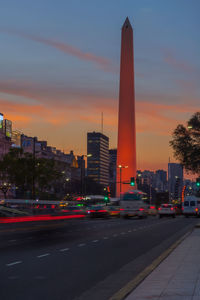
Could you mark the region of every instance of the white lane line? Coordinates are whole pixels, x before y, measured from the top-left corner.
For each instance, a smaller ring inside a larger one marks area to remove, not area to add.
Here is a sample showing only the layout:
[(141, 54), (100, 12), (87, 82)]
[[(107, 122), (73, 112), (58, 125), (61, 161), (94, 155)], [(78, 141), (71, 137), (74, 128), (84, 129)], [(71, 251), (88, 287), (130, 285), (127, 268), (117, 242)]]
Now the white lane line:
[(133, 230), (128, 230), (129, 233), (133, 232), (131, 231)]
[(125, 232), (121, 232), (121, 235), (127, 234)]
[(113, 237), (117, 237), (119, 235), (117, 234), (113, 234)]
[(50, 253), (46, 253), (38, 256), (36, 257), (39, 258), (45, 257), (50, 255)]
[(105, 240), (109, 238), (107, 237), (103, 237), (104, 240), (105, 238)]
[(13, 240), (9, 240), (9, 242), (16, 242), (18, 240), (14, 239)]
[(82, 243), (78, 245), (78, 247), (82, 247), (86, 245), (85, 243)]
[(99, 241), (100, 240), (94, 240), (91, 242), (95, 243)]
[(68, 251), (70, 249), (68, 248), (64, 248), (59, 250), (61, 252)]
[(22, 263), (22, 261), (15, 261), (15, 262), (7, 264), (5, 265), (9, 267), (14, 265)]

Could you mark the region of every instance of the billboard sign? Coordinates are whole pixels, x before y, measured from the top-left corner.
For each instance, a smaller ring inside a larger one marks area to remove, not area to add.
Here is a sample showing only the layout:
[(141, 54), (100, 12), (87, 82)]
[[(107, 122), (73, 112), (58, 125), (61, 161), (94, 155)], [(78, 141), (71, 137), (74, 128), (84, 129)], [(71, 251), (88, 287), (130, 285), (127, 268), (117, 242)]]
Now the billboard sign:
[(3, 120), (4, 118), (2, 113), (0, 113), (0, 130), (4, 129), (3, 128)]
[(5, 119), (3, 121), (3, 126), (4, 132), (6, 136), (6, 137), (11, 138), (12, 136), (12, 121)]

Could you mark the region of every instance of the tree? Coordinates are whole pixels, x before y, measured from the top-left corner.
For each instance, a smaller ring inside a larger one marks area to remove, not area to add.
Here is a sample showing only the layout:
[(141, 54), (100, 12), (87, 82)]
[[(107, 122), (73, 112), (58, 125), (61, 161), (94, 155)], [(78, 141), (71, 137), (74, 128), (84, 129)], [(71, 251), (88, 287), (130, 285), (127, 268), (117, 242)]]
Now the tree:
[(22, 149), (16, 148), (11, 148), (9, 152), (3, 158), (0, 162), (0, 181), (9, 185), (15, 185), (20, 193), (21, 196), (27, 196), (27, 191), (31, 196), (33, 188), (33, 183), (35, 186), (38, 194), (50, 191), (57, 183), (62, 176), (60, 171), (56, 167), (54, 160), (51, 160), (43, 158), (35, 158), (32, 154), (28, 153), (24, 153)]
[(187, 123), (187, 127), (181, 124), (178, 125), (174, 131), (170, 143), (174, 151), (174, 155), (179, 161), (183, 166), (185, 170), (193, 173), (200, 174), (200, 112), (196, 112), (189, 120)]

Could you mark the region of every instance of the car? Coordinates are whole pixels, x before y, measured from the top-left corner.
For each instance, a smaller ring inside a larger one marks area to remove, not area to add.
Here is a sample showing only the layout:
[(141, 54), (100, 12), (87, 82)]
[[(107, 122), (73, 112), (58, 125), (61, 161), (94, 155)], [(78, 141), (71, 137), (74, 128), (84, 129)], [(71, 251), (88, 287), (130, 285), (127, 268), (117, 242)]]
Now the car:
[(103, 206), (93, 206), (87, 209), (87, 213), (88, 217), (92, 218), (96, 218), (100, 217), (105, 218), (109, 218), (110, 215), (107, 209)]
[(162, 218), (164, 216), (170, 216), (174, 218), (176, 217), (176, 213), (174, 208), (172, 204), (171, 204), (165, 203), (167, 204), (162, 204), (158, 209), (158, 213), (160, 218)]
[(157, 210), (155, 205), (150, 205), (148, 209), (148, 213), (149, 215), (153, 215), (153, 216), (157, 215)]
[(142, 218), (146, 218), (148, 215), (148, 206), (147, 197), (146, 193), (143, 192), (139, 190), (129, 190), (121, 196), (120, 203), (120, 208), (121, 206), (120, 213), (120, 217), (124, 218), (135, 217)]
[(85, 215), (86, 213), (85, 209), (83, 207), (75, 206), (67, 206), (66, 208), (61, 210), (61, 213), (65, 213), (66, 215), (66, 213), (72, 215), (72, 214), (75, 215)]
[(118, 206), (107, 206), (106, 209), (108, 212), (110, 216), (115, 217), (120, 217), (120, 207)]

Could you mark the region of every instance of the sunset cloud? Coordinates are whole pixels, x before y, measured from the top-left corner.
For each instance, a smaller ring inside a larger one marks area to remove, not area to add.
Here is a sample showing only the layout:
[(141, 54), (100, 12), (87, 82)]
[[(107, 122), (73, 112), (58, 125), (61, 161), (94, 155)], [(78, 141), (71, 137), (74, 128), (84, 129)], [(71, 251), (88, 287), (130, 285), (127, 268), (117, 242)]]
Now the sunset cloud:
[(95, 55), (95, 54), (89, 52), (85, 52), (69, 44), (54, 40), (55, 39), (49, 39), (30, 34), (23, 32), (15, 30), (0, 30), (9, 34), (10, 34), (30, 40), (49, 46), (58, 50), (68, 55), (71, 55), (81, 60), (91, 62), (95, 64), (101, 68), (106, 71), (112, 71), (110, 72), (116, 71), (116, 67), (113, 65), (111, 61), (103, 57)]

